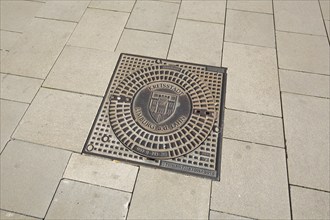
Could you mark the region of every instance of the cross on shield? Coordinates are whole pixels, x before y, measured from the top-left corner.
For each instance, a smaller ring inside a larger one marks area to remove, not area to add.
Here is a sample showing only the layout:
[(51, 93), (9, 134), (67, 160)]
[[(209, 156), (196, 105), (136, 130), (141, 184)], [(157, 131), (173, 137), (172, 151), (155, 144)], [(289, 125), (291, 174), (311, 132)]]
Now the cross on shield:
[(150, 101), (149, 104), (149, 111), (152, 118), (153, 118), (155, 122), (160, 123), (164, 122), (165, 121), (171, 117), (175, 112), (177, 105), (178, 95), (176, 94), (169, 93), (158, 91), (153, 91), (151, 95)]

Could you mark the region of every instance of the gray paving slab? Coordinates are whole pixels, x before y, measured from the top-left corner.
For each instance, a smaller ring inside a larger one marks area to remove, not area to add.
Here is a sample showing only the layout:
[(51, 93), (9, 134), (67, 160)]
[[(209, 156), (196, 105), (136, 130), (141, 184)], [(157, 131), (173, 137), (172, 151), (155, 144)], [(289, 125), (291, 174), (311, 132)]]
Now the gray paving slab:
[(209, 65), (220, 66), (221, 62), (222, 46), (223, 33), (224, 25), (220, 24), (186, 20), (178, 19), (170, 48), (168, 58), (178, 60), (189, 62), (198, 63)]
[(13, 32), (8, 31), (0, 30), (0, 49), (5, 50), (10, 50), (20, 38), (22, 35), (21, 33)]
[(326, 36), (323, 23), (322, 18), (319, 2), (310, 0), (306, 1), (290, 1), (274, 0), (275, 25), (276, 29), (277, 30), (293, 32), (309, 34), (321, 35)]
[(323, 19), (328, 20), (329, 22), (330, 18), (330, 1), (326, 0), (322, 0), (318, 1), (320, 2), (321, 9), (322, 11)]
[(72, 1), (66, 0), (65, 1), (61, 0), (48, 0), (43, 6), (37, 13), (36, 16), (38, 17), (54, 19), (69, 21), (77, 22), (79, 21), (90, 2), (90, 0), (85, 0), (81, 1), (73, 0)]
[(270, 0), (261, 0), (263, 1), (257, 0), (248, 0), (250, 1), (242, 0), (228, 0), (227, 7), (227, 8), (232, 9), (255, 12), (268, 13), (272, 14), (273, 13), (272, 6), (272, 1)]
[(323, 97), (330, 97), (330, 93), (329, 88), (330, 77), (328, 76), (316, 74), (312, 74), (301, 72), (285, 70), (279, 70), (280, 78), (281, 91), (289, 92), (308, 95)]
[(127, 212), (130, 200), (131, 194), (106, 188), (64, 179), (61, 181), (45, 219), (126, 219)]
[(226, 1), (183, 1), (181, 4), (180, 11), (178, 16), (179, 18), (196, 20), (201, 21), (220, 23), (224, 23), (225, 17)]
[(22, 215), (15, 213), (2, 210), (0, 210), (0, 219), (3, 220), (37, 220), (38, 218), (29, 217), (29, 216)]
[(193, 177), (175, 173), (142, 167), (140, 169), (134, 191), (133, 196), (128, 215), (128, 219), (204, 219), (208, 219), (209, 207), (209, 200), (211, 185), (211, 181), (205, 179)]
[(155, 33), (135, 30), (125, 29), (122, 35), (117, 48), (116, 47), (116, 52), (120, 53), (123, 52), (148, 56), (160, 57), (161, 58), (166, 58), (170, 43), (172, 37), (171, 35)]
[(226, 107), (236, 109), (263, 114), (277, 116), (281, 116), (281, 110), (279, 84), (277, 69), (276, 53), (275, 49), (238, 44), (225, 42), (224, 47), (223, 61), (222, 65), (228, 68), (226, 102)]
[(209, 220), (248, 220), (251, 218), (247, 218), (235, 215), (225, 213), (216, 211), (212, 211), (211, 209), (210, 213)]
[(108, 159), (104, 159), (90, 156), (86, 156), (74, 153), (71, 157), (68, 165), (64, 174), (64, 178), (80, 181), (97, 185), (125, 191), (132, 192), (134, 187), (136, 177), (138, 171), (138, 167), (114, 161)]
[(328, 20), (324, 20), (326, 29), (327, 31), (328, 37), (330, 34), (330, 21)]
[(275, 40), (273, 20), (273, 15), (242, 11), (231, 10), (227, 10), (226, 25), (225, 41), (247, 44), (260, 46), (271, 47), (275, 47)]
[(137, 1), (132, 12), (126, 27), (136, 29), (172, 34), (174, 29), (176, 19), (179, 8), (179, 5), (166, 2), (158, 1)]
[(51, 70), (43, 86), (53, 88), (82, 93), (103, 96), (111, 77), (114, 68), (119, 55), (109, 51), (104, 51), (93, 49), (69, 46), (66, 46)]
[(325, 192), (308, 189), (299, 187), (291, 186), (292, 213), (294, 219), (304, 219), (308, 220), (313, 219), (330, 219), (330, 192)]
[(257, 143), (276, 146), (280, 147), (284, 147), (284, 141), (282, 119), (280, 118), (267, 116), (250, 113), (243, 112), (230, 110), (227, 109), (225, 112), (224, 133), (224, 137)]
[(56, 59), (62, 50), (76, 24), (70, 22), (66, 22), (35, 18), (29, 25), (20, 39), (10, 51), (6, 57), (2, 60), (1, 69), (2, 72), (39, 78), (45, 78), (49, 72)]
[(284, 149), (276, 148), (224, 139), (222, 153), (222, 164), (220, 182), (213, 181), (212, 186), (211, 205), (211, 209), (228, 213), (234, 213), (241, 216), (246, 216), (259, 219), (290, 219), (290, 210), (288, 188), (287, 175)]
[(329, 99), (318, 98), (284, 93), (282, 95), (284, 119), (288, 160), (290, 183), (303, 186), (330, 191), (330, 156), (329, 146), (330, 132), (329, 123), (330, 119), (329, 112)]
[(90, 8), (96, 8), (101, 9), (118, 11), (127, 12), (131, 12), (135, 3), (135, 0), (124, 0), (126, 1), (118, 0), (105, 1), (103, 0), (92, 0), (89, 5)]
[(77, 152), (81, 152), (88, 133), (101, 101), (101, 98), (85, 95), (77, 94), (56, 90), (41, 88), (22, 120), (15, 133), (13, 136), (18, 139), (40, 144), (51, 146)]
[(1, 116), (0, 114), (1, 120), (1, 129), (0, 136), (1, 138), (0, 153), (2, 152), (6, 144), (10, 139), (12, 135), (18, 124), (25, 112), (28, 107), (28, 104), (20, 103), (11, 101), (3, 100), (1, 98), (0, 102)]
[(69, 152), (34, 144), (18, 141), (10, 141), (1, 156), (1, 209), (13, 211), (31, 216), (42, 218), (44, 217), (64, 171), (70, 156)]
[(114, 51), (115, 48), (119, 40), (129, 15), (128, 13), (111, 11), (88, 8), (77, 26), (68, 43), (69, 45), (83, 47), (98, 49), (103, 50)]
[(0, 22), (1, 28), (2, 30), (6, 30), (20, 32), (24, 32), (25, 30), (26, 25), (28, 25), (34, 17), (38, 10), (42, 7), (43, 3), (32, 1), (14, 0), (16, 1), (1, 1), (0, 4), (1, 5), (0, 10), (0, 15), (1, 17)]
[(277, 42), (277, 46), (279, 67), (285, 69), (304, 71), (315, 73), (325, 74), (330, 75), (329, 56), (329, 45), (327, 37), (306, 35), (300, 34), (280, 32), (276, 32)]
[(0, 79), (1, 89), (0, 98), (16, 101), (30, 103), (38, 91), (43, 81), (39, 79), (30, 78), (18, 76), (7, 74), (0, 74)]

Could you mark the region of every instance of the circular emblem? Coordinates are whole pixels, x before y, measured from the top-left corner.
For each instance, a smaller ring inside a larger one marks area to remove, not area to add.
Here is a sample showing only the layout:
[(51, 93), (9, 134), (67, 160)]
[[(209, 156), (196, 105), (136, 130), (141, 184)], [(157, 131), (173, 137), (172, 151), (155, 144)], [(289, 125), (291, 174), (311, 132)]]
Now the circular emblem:
[(173, 132), (183, 126), (187, 121), (190, 116), (191, 112), (191, 101), (188, 94), (184, 90), (178, 86), (172, 83), (168, 82), (156, 82), (147, 85), (137, 92), (137, 93), (133, 99), (132, 107), (132, 111), (134, 118), (138, 125), (139, 125), (146, 130), (155, 133), (161, 134)]
[(204, 83), (195, 75), (190, 72), (180, 67), (168, 65), (157, 65), (141, 69), (128, 75), (127, 77), (117, 84), (117, 88), (111, 92), (109, 110), (109, 117), (111, 126), (114, 133), (118, 139), (124, 146), (138, 154), (149, 158), (160, 159), (168, 159), (178, 157), (188, 153), (197, 148), (207, 138), (213, 127), (216, 116), (215, 104), (212, 94)]

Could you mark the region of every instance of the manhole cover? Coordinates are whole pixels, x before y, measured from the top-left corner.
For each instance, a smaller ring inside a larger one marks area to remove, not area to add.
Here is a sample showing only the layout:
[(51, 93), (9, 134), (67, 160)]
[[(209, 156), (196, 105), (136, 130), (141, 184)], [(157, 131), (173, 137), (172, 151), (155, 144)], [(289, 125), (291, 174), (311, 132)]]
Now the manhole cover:
[(84, 153), (101, 155), (115, 159), (127, 160), (216, 179), (219, 177), (224, 98), (226, 69), (201, 65), (126, 54), (121, 54), (110, 83), (84, 148)]

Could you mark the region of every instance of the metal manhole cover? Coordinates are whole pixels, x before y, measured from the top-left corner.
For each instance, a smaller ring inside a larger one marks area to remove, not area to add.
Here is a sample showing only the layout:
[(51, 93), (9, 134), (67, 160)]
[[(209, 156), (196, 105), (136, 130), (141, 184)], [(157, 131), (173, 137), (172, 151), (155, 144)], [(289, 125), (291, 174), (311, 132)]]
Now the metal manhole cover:
[(110, 83), (84, 148), (84, 153), (101, 155), (115, 159), (122, 159), (165, 168), (211, 178), (218, 179), (219, 175), (221, 142), (226, 69), (201, 65), (126, 54), (121, 54)]

